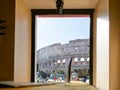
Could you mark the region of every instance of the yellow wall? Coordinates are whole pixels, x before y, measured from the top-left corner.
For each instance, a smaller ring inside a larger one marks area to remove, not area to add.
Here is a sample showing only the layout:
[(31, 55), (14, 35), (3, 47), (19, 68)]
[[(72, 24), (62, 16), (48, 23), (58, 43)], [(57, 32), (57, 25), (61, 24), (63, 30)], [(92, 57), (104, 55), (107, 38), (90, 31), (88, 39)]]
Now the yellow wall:
[(5, 19), (6, 22), (5, 23), (6, 28), (5, 31), (5, 35), (0, 36), (0, 81), (7, 81), (24, 82), (28, 82), (30, 81), (31, 67), (31, 14), (30, 9), (27, 8), (21, 1), (22, 0), (0, 0), (0, 18)]
[(110, 11), (110, 90), (120, 90), (120, 15), (119, 10), (120, 12), (119, 7), (119, 0), (110, 0), (110, 6), (109, 4), (110, 9), (109, 13)]
[(5, 20), (6, 21), (5, 24), (6, 28), (5, 31), (5, 35), (3, 35), (1, 36), (0, 34), (0, 81), (4, 80), (5, 81), (13, 81), (14, 77), (14, 37), (15, 23), (14, 25), (15, 21), (15, 12), (14, 14), (15, 10), (15, 0), (0, 0), (0, 18)]
[(97, 49), (96, 58), (97, 56), (96, 61), (97, 65), (96, 68), (96, 86), (101, 90), (120, 90), (120, 59), (120, 38), (119, 40), (120, 32), (120, 20), (119, 5), (119, 1), (107, 0), (100, 0), (96, 8), (95, 9), (95, 17), (96, 21), (95, 22), (97, 23), (96, 28), (96, 39), (97, 43), (96, 51)]
[(30, 9), (21, 2), (21, 0), (16, 0), (16, 5), (15, 20), (15, 55), (14, 59), (15, 61), (14, 66), (15, 64), (14, 69), (14, 81), (17, 82), (29, 82), (31, 77), (30, 73), (31, 74), (30, 70), (31, 72), (31, 27), (30, 29), (31, 25), (31, 14)]
[(97, 5), (95, 9), (95, 15), (96, 31), (96, 87), (100, 89), (101, 90), (109, 90), (109, 1), (107, 0), (100, 0)]

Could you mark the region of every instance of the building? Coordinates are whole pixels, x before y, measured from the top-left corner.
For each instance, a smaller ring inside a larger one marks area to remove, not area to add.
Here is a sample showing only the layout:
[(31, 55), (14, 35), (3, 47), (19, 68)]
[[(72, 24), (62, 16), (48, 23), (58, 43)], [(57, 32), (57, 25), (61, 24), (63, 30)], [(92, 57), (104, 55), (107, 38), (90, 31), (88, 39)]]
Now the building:
[(37, 58), (38, 70), (40, 70), (51, 73), (53, 72), (55, 68), (57, 69), (64, 70), (65, 72), (66, 68), (65, 70), (65, 65), (68, 59), (69, 61), (71, 57), (73, 57), (72, 68), (73, 72), (76, 68), (77, 71), (78, 69), (82, 70), (84, 69), (89, 70), (89, 48), (90, 44), (89, 39), (78, 39), (76, 40), (72, 40), (68, 42), (70, 43), (65, 44), (61, 44), (59, 43), (47, 46), (38, 50), (37, 53)]

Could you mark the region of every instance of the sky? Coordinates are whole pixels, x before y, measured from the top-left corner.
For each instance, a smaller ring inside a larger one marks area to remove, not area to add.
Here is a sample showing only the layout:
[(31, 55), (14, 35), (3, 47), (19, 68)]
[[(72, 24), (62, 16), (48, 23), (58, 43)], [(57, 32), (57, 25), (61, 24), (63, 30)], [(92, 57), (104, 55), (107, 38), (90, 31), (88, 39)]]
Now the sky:
[(51, 45), (55, 43), (59, 43), (64, 44), (69, 43), (70, 40), (81, 39), (89, 39), (90, 35), (90, 18), (88, 17), (53, 17), (55, 18), (51, 17), (36, 17), (36, 50), (40, 50), (38, 49)]

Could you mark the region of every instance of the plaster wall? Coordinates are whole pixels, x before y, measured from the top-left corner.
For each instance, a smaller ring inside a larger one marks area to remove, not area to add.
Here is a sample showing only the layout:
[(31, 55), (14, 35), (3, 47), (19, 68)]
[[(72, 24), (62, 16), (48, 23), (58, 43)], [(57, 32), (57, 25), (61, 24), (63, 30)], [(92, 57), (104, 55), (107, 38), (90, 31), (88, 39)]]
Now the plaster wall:
[(14, 81), (17, 82), (29, 82), (31, 77), (31, 13), (29, 8), (20, 0), (16, 0), (16, 4), (15, 17), (15, 48), (14, 53), (15, 51), (14, 62), (15, 62), (14, 65)]
[(98, 90), (109, 90), (109, 0), (100, 0), (97, 5), (95, 9), (95, 15), (96, 31), (96, 87), (100, 89)]
[(0, 81), (13, 81), (14, 77), (14, 37), (15, 23), (14, 25), (15, 21), (15, 12), (14, 14), (15, 10), (15, 0), (0, 0), (0, 19), (6, 20), (5, 21), (4, 25), (6, 28), (4, 30), (5, 34), (4, 35), (0, 35)]
[(119, 39), (120, 35), (120, 20), (119, 5), (119, 0), (116, 0), (112, 1), (114, 0), (109, 0), (110, 4), (109, 5), (110, 11), (109, 9), (110, 17), (110, 64), (109, 62), (110, 66), (110, 74), (109, 72), (110, 76), (110, 90), (120, 90), (120, 84), (119, 86), (120, 82), (120, 37)]

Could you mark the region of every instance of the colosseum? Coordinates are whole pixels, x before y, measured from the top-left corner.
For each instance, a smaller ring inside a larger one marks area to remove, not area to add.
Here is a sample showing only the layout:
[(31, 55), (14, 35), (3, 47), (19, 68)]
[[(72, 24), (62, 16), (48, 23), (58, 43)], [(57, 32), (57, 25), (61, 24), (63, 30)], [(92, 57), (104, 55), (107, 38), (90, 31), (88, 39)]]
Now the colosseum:
[(81, 70), (85, 69), (89, 70), (89, 46), (90, 42), (89, 44), (89, 39), (75, 39), (77, 40), (72, 40), (68, 42), (70, 43), (64, 44), (58, 43), (51, 45), (45, 47), (38, 50), (37, 53), (37, 60), (38, 70), (41, 70), (46, 72), (51, 73), (55, 70), (58, 69), (66, 71), (65, 70), (67, 60), (69, 60), (72, 56), (73, 58), (71, 68), (73, 70)]

